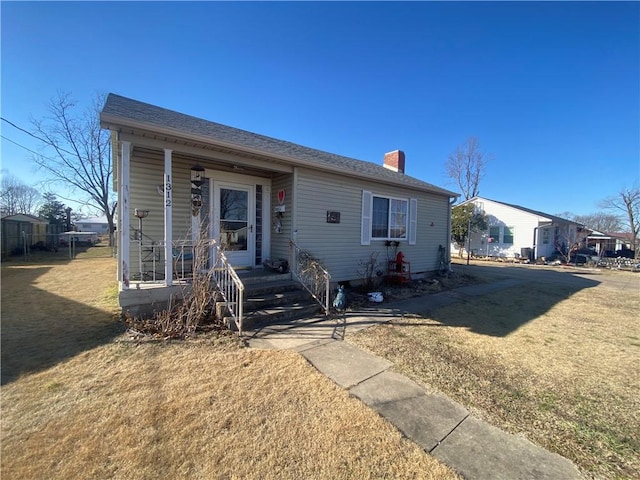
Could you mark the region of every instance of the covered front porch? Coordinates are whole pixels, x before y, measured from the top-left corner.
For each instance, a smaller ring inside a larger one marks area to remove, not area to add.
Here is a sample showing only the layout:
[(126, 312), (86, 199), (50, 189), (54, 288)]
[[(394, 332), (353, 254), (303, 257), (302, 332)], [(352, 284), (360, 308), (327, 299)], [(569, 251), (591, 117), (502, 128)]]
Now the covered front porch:
[(117, 175), (119, 197), (118, 238), (120, 259), (118, 277), (122, 291), (131, 288), (131, 282), (163, 282), (166, 287), (191, 273), (193, 249), (197, 242), (215, 240), (226, 255), (232, 266), (246, 269), (261, 268), (265, 259), (287, 257), (291, 222), (291, 189), (294, 179), (293, 168), (280, 165), (274, 166), (265, 158), (260, 169), (252, 159), (205, 150), (195, 157), (194, 147), (181, 146), (181, 150), (165, 148), (150, 148), (150, 143), (166, 146), (165, 142), (131, 139), (123, 141), (120, 133), (118, 143), (119, 153)]

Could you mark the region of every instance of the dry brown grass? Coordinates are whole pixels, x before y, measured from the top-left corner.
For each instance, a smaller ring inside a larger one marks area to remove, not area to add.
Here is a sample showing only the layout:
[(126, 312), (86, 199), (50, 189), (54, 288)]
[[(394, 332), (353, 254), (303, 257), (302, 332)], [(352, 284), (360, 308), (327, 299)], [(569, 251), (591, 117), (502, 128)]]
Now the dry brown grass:
[(397, 369), (430, 389), (439, 390), (460, 402), (488, 421), (513, 433), (522, 433), (536, 443), (573, 460), (587, 476), (598, 478), (640, 478), (640, 376), (637, 369), (640, 364), (640, 296), (633, 290), (622, 296), (604, 286), (575, 291), (567, 287), (530, 283), (481, 298), (474, 298), (437, 310), (429, 317), (416, 317), (360, 332), (351, 341), (393, 361)]
[(122, 331), (122, 327), (114, 320), (116, 291), (115, 280), (115, 260), (109, 257), (76, 260), (72, 262), (55, 256), (35, 265), (15, 261), (3, 263), (1, 273), (2, 288), (1, 293), (2, 337), (2, 384), (14, 380), (23, 374), (53, 365), (85, 350), (110, 341)]
[[(457, 478), (453, 472), (407, 440), (389, 423), (313, 369), (298, 353), (246, 350), (233, 337), (205, 336), (187, 341), (134, 343), (124, 335), (105, 334), (83, 345), (82, 336), (111, 330), (117, 324), (112, 316), (113, 290), (106, 287), (113, 278), (113, 266), (98, 259), (43, 267), (3, 267), (3, 351), (14, 363), (29, 362), (29, 368), (18, 368), (1, 388), (2, 413), (1, 478), (113, 478), (132, 479), (155, 478)], [(25, 281), (38, 296), (16, 299), (22, 288), (8, 279)], [(83, 276), (76, 284), (58, 281), (71, 275)], [(11, 334), (10, 351), (5, 352), (4, 333)], [(38, 356), (39, 348), (47, 348), (48, 354)]]

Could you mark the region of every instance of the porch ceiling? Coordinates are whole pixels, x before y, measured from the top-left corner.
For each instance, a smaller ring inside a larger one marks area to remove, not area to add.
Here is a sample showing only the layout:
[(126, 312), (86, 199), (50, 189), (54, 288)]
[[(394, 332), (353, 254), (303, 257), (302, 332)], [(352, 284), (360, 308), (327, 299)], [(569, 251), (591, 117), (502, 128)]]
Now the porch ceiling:
[[(258, 167), (251, 164), (251, 162), (242, 162), (238, 160), (227, 160), (221, 158), (231, 154), (228, 152), (218, 152), (214, 150), (202, 150), (201, 154), (184, 153), (181, 149), (174, 148), (174, 158), (185, 160), (193, 164), (198, 164), (206, 168), (210, 168), (217, 171), (221, 171), (253, 176), (258, 177), (271, 178), (274, 173), (288, 173), (268, 167), (264, 169), (265, 163), (261, 161), (262, 167)], [(162, 150), (158, 148), (152, 148), (148, 146), (133, 145), (134, 155), (139, 154), (161, 154)]]

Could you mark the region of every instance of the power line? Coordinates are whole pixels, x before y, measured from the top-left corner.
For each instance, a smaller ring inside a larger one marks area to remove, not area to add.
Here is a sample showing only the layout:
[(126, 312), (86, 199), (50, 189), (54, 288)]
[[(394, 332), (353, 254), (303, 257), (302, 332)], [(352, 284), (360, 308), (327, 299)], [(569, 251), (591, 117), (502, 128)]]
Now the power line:
[[(42, 138), (27, 130), (17, 125), (9, 120), (5, 118), (0, 116), (0, 120), (5, 122), (17, 129), (40, 141), (61, 151), (70, 155), (77, 156), (77, 154), (69, 151), (61, 147), (54, 145), (52, 142)], [(32, 150), (26, 149), (30, 151)], [(41, 156), (43, 155), (37, 154)]]
[(32, 150), (27, 147), (16, 142), (8, 138), (3, 135), (0, 135), (1, 138), (12, 143), (17, 146), (26, 150), (29, 152), (49, 160), (54, 160), (52, 159), (44, 156), (39, 153)]

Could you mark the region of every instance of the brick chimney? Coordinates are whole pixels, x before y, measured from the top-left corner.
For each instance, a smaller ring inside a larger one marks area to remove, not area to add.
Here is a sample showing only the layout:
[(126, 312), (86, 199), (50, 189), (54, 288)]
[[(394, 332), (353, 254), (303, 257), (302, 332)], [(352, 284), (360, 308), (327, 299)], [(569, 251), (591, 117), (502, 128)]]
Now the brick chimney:
[(405, 173), (405, 155), (403, 151), (399, 150), (396, 150), (385, 154), (383, 166), (386, 168), (396, 172)]

